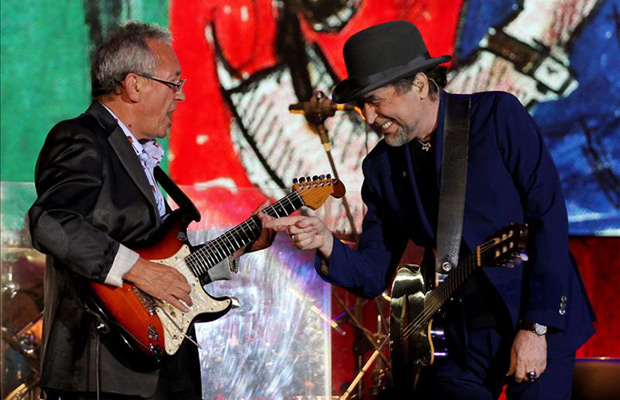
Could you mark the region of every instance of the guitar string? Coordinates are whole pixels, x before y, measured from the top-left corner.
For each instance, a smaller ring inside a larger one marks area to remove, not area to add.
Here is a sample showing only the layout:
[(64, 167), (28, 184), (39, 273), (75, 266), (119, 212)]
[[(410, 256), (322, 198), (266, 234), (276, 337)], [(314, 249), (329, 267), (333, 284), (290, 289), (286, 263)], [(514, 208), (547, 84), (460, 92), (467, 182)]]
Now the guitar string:
[[(445, 292), (452, 293), (452, 282), (459, 280), (465, 269), (469, 268), (469, 261), (474, 258), (470, 256), (463, 261), (463, 265), (457, 267), (454, 274), (450, 274), (443, 283), (437, 289), (437, 291), (431, 292), (428, 296), (423, 305), (423, 312), (415, 317), (412, 321), (408, 323), (403, 331), (403, 335), (404, 339), (408, 339), (413, 333), (417, 331), (426, 320), (434, 314), (442, 303), (435, 300), (434, 292), (438, 294), (436, 296), (442, 297), (445, 296)], [(450, 277), (455, 277), (451, 279)]]
[[(479, 253), (474, 253), (464, 260), (464, 265), (467, 261), (470, 264), (457, 268), (457, 274), (451, 274), (437, 290), (429, 294), (429, 302), (425, 301), (423, 314), (407, 325), (403, 331), (403, 335), (406, 339), (411, 336), (414, 332), (420, 329), (421, 325), (439, 309), (450, 295), (461, 285), (463, 280), (477, 267), (474, 256)], [(487, 257), (483, 257), (488, 250), (499, 243), (494, 240), (490, 240), (479, 247), (481, 259), (480, 265), (484, 265), (483, 259)], [(512, 243), (517, 245), (509, 250), (511, 254), (519, 253), (524, 250), (524, 246), (520, 246), (516, 241)], [(428, 303), (429, 307), (425, 307)]]
[[(256, 220), (259, 217), (252, 216), (237, 226), (229, 230), (219, 237), (206, 243), (201, 249), (187, 256), (184, 260), (195, 275), (200, 276), (217, 264), (226, 257), (226, 251), (220, 252), (223, 248), (220, 242), (225, 242), (228, 236), (236, 237), (240, 238), (242, 245), (236, 249), (234, 247), (230, 254), (250, 242), (252, 239), (251, 235), (258, 227)], [(293, 197), (297, 197), (301, 200), (298, 192), (294, 191), (286, 195), (285, 198)], [(282, 200), (279, 201), (264, 209), (268, 213)], [(197, 265), (193, 261), (198, 261)], [(288, 201), (293, 204), (291, 200)]]
[[(254, 216), (246, 221), (239, 226), (225, 233), (225, 234), (206, 245), (200, 250), (211, 251), (219, 244), (220, 250), (222, 247), (218, 241), (226, 243), (226, 250), (231, 254), (235, 251), (255, 239), (250, 236), (258, 229), (257, 218), (258, 217)], [(307, 194), (305, 192), (309, 189), (315, 189), (318, 187), (328, 187), (332, 184), (323, 185), (313, 184), (301, 189), (295, 190), (271, 206), (265, 209), (266, 214), (280, 216), (280, 214), (289, 215), (305, 205), (303, 199), (306, 198), (306, 203), (312, 203), (315, 197), (319, 198), (320, 194), (315, 190)], [(205, 271), (205, 266), (198, 266), (192, 265), (200, 275), (218, 263), (218, 259), (212, 257), (213, 261), (209, 262)], [(230, 238), (240, 238), (242, 244), (240, 247), (238, 241), (236, 249)], [(287, 207), (284, 201), (287, 201), (291, 207)], [(192, 257), (189, 262), (190, 262), (196, 257)], [(224, 258), (227, 252), (223, 252)], [(242, 234), (246, 237), (241, 239)], [(218, 255), (222, 258), (222, 253)], [(279, 207), (280, 213), (277, 212)]]
[[(251, 239), (250, 234), (258, 227), (255, 220), (256, 216), (253, 216), (236, 227), (226, 232), (221, 236), (205, 244), (201, 250), (201, 251), (193, 253), (194, 254), (189, 260), (190, 262), (196, 258), (203, 261), (202, 265), (198, 265), (197, 272), (201, 275), (220, 261), (212, 255), (213, 251), (216, 250), (220, 242), (230, 242), (230, 237), (238, 237), (242, 244), (237, 249), (248, 243)], [(231, 253), (237, 250), (232, 245), (233, 249)], [(217, 255), (222, 258), (221, 253)], [(274, 206), (270, 206), (269, 210)], [(206, 261), (206, 267), (204, 266), (205, 262)]]
[[(226, 257), (227, 252), (232, 253), (242, 247), (235, 248), (228, 238), (232, 236), (237, 236), (238, 237), (245, 236), (242, 240), (243, 246), (253, 240), (252, 235), (259, 234), (255, 231), (259, 229), (258, 221), (258, 217), (254, 216), (245, 221), (241, 225), (230, 230), (221, 236), (207, 243), (199, 252), (213, 252), (213, 250), (217, 250), (217, 254), (220, 258), (214, 258), (214, 262), (206, 266), (206, 270), (201, 267), (200, 274), (211, 268)], [(277, 216), (276, 206), (282, 201), (279, 201), (271, 206), (266, 208), (265, 211), (268, 214), (275, 213)], [(297, 192), (292, 192), (285, 197), (299, 197)], [(231, 248), (222, 244), (222, 242), (230, 244)], [(299, 202), (301, 203), (300, 207), (303, 206), (303, 202)], [(283, 208), (284, 213), (288, 211)], [(248, 227), (244, 229), (243, 224)], [(295, 212), (294, 208), (291, 212)]]
[(407, 324), (403, 332), (404, 339), (408, 339), (414, 332), (418, 331), (423, 323), (436, 312), (435, 308), (442, 305), (437, 303), (432, 293), (439, 293), (435, 296), (443, 297), (441, 295), (445, 295), (446, 291), (450, 293), (452, 292), (452, 282), (460, 280), (463, 271), (469, 267), (469, 261), (473, 259), (473, 256), (469, 256), (464, 261), (462, 266), (456, 268), (456, 274), (452, 274), (437, 288), (437, 292), (431, 292), (428, 296), (430, 301), (425, 301), (423, 305), (423, 312), (417, 316), (414, 320)]
[[(182, 261), (178, 261), (175, 265), (177, 268), (185, 262), (193, 274), (199, 276), (203, 274), (226, 257), (226, 250), (232, 253), (253, 240), (250, 236), (258, 227), (256, 221), (257, 217), (253, 216), (238, 226), (226, 232), (221, 236), (205, 244), (200, 250), (189, 255)], [(324, 196), (317, 189), (331, 188), (335, 186), (335, 182), (330, 181), (326, 184), (313, 182), (291, 192), (277, 202), (265, 209), (268, 214), (272, 211), (279, 217), (276, 208), (278, 205), (288, 216), (306, 204), (310, 204)], [(239, 238), (243, 232), (245, 239), (241, 238), (243, 245), (236, 248), (228, 238), (237, 236)], [(287, 211), (287, 207), (283, 204), (286, 199), (292, 208), (290, 212)], [(220, 242), (231, 244), (231, 248), (223, 247)], [(219, 261), (213, 254), (213, 250), (217, 250)], [(304, 204), (304, 198), (308, 200)], [(198, 265), (193, 261), (199, 261)], [(251, 222), (254, 226), (249, 226)], [(244, 224), (248, 228), (243, 228)], [(299, 202), (298, 206), (294, 203)]]
[(463, 265), (457, 267), (455, 273), (451, 273), (442, 284), (438, 287), (436, 291), (429, 293), (427, 301), (424, 302), (423, 314), (420, 314), (403, 329), (403, 335), (404, 339), (408, 339), (412, 334), (419, 330), (424, 323), (437, 312), (447, 299), (475, 269), (478, 265), (475, 261), (475, 256), (480, 255), (482, 264), (482, 256), (491, 248), (498, 244), (494, 239), (484, 243), (478, 247), (476, 252), (467, 257), (463, 262)]

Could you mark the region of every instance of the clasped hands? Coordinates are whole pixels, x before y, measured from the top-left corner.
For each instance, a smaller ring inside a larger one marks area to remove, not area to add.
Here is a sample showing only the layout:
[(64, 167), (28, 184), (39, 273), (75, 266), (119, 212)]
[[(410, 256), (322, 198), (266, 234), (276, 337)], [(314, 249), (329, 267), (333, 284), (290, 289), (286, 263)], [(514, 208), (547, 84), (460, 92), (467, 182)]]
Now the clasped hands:
[(331, 256), (333, 248), (333, 238), (331, 233), (322, 220), (316, 217), (294, 216), (290, 216), (270, 220), (265, 223), (265, 227), (277, 231), (285, 231), (290, 238), (292, 243), (296, 248), (304, 250), (318, 250), (324, 258), (328, 260)]

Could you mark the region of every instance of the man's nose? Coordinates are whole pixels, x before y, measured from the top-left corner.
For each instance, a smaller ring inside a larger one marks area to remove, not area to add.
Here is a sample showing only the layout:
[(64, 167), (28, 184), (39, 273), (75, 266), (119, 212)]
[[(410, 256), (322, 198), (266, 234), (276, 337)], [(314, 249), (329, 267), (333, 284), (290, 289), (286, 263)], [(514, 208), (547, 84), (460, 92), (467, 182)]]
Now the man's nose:
[(180, 88), (175, 94), (175, 100), (178, 101), (184, 101), (186, 98), (186, 96), (183, 88)]
[(374, 106), (370, 104), (366, 103), (364, 103), (363, 112), (367, 123), (371, 125), (373, 124), (377, 116)]

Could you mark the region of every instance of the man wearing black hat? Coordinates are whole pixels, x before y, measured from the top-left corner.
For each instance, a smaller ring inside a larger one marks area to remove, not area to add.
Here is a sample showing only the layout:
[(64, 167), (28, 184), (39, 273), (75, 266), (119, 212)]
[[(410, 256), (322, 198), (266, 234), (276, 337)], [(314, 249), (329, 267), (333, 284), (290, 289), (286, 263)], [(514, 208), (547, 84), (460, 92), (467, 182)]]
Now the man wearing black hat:
[(442, 90), (446, 83), (446, 69), (438, 65), (451, 59), (447, 56), (431, 58), (417, 28), (406, 21), (393, 21), (368, 28), (351, 37), (343, 49), (349, 77), (335, 87), (333, 97), (337, 103), (354, 102), (362, 109), (367, 122), (385, 138), (364, 159), (362, 196), (368, 208), (358, 249), (353, 251), (333, 237), (321, 220), (315, 217), (288, 217), (268, 222), (266, 226), (287, 230), (295, 246), (301, 249), (317, 249), (316, 266), (318, 273), (327, 281), (366, 297), (376, 297), (388, 287), (409, 240), (427, 249), (422, 265), (424, 270), (434, 272), (433, 249), (437, 247), (442, 158), (447, 116), (445, 105), (449, 98), (458, 97), (470, 104), (465, 117), (469, 127), (465, 194), (460, 254), (470, 251), (499, 229), (513, 222), (529, 224), (527, 250), (530, 260), (511, 269), (485, 268), (477, 271), (461, 288), (447, 315), (448, 359), (425, 369), (418, 390), (421, 397), (476, 399), (497, 399), (504, 383), (508, 384), (506, 394), (509, 399), (569, 399), (575, 352), (593, 333), (593, 314), (577, 269), (569, 252), (566, 208), (555, 165), (532, 118), (514, 96), (501, 92), (488, 92), (456, 96)]

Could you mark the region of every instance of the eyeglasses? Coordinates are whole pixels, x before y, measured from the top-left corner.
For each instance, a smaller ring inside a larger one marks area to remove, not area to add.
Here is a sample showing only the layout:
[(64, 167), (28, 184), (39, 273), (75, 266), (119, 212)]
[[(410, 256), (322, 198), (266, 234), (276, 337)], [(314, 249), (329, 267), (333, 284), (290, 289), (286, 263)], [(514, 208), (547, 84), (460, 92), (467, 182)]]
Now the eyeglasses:
[(136, 75), (159, 82), (168, 86), (172, 88), (175, 92), (176, 93), (180, 91), (184, 85), (187, 79), (183, 79), (177, 82), (173, 81), (166, 80), (154, 77), (147, 74), (137, 73), (136, 74)]

